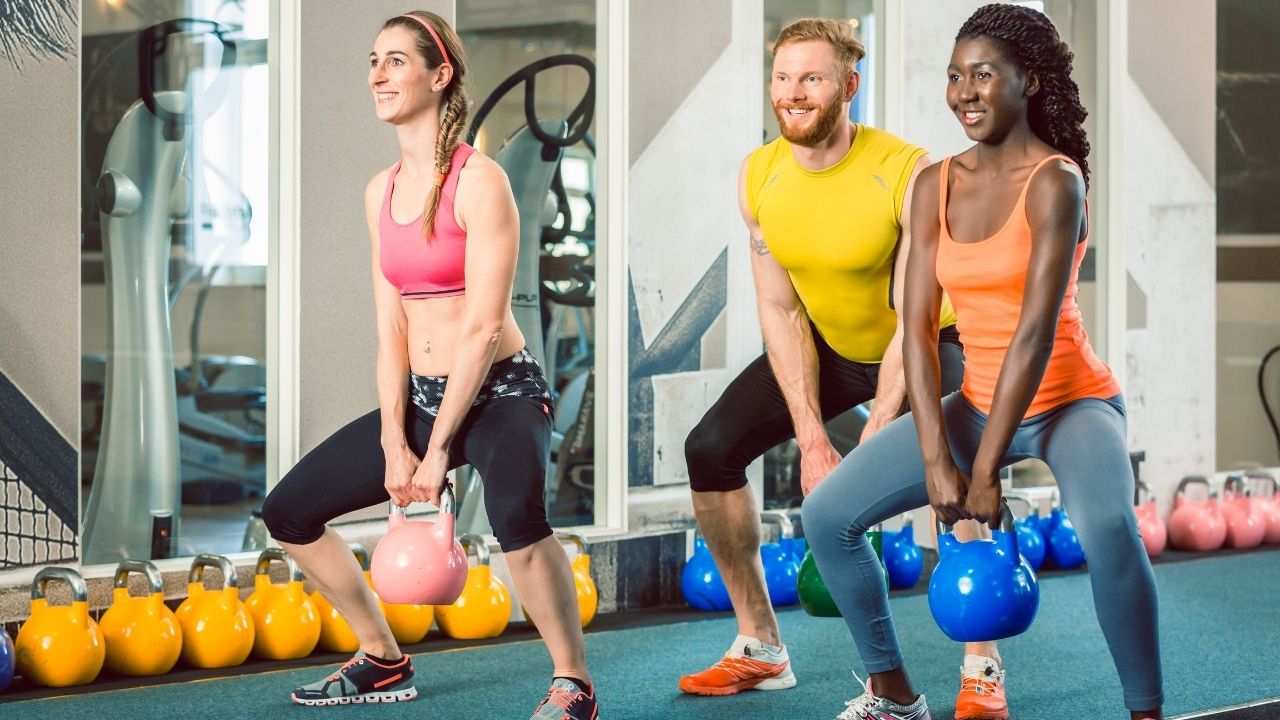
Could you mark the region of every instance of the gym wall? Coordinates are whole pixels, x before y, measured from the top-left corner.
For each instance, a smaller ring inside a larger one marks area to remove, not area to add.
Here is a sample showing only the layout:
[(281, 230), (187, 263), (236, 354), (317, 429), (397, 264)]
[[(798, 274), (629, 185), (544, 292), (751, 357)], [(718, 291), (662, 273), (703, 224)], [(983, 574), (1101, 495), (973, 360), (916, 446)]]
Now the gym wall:
[(0, 49), (0, 125), (7, 139), (0, 155), (0, 243), (4, 247), (0, 268), (0, 569), (75, 559), (78, 528), (76, 449), (79, 423), (78, 348), (79, 186), (77, 144), (66, 140), (78, 134), (78, 22), (75, 2), (69, 2), (41, 32), (28, 34), (5, 28), (5, 36), (23, 35), (33, 44), (21, 43), (13, 56)]
[(1127, 348), (1127, 376), (1123, 381), (1129, 417), (1130, 448), (1145, 450), (1147, 459), (1142, 473), (1167, 511), (1174, 487), (1184, 475), (1211, 474), (1215, 470), (1216, 344), (1214, 137), (1216, 64), (1208, 59), (1215, 57), (1216, 4), (1190, 0), (1129, 0), (1129, 86), (1123, 89), (1125, 131), (1122, 146), (1125, 177), (1115, 201), (1124, 204), (1128, 224), (1123, 229), (1132, 299), (1137, 292), (1146, 311), (1138, 314), (1131, 298)]

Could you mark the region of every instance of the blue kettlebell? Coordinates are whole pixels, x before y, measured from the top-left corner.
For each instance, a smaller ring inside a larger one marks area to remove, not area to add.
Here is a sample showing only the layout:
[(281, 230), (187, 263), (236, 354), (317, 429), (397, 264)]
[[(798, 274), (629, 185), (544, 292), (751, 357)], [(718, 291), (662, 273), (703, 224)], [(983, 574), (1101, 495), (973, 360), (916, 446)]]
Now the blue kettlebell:
[(888, 573), (891, 588), (912, 588), (918, 582), (923, 570), (923, 555), (914, 540), (913, 520), (908, 516), (901, 530), (897, 532), (886, 531), (883, 538), (884, 544), (884, 560)]
[(683, 596), (691, 607), (705, 611), (722, 611), (732, 609), (732, 604), (726, 587), (704, 538), (695, 535), (694, 553), (685, 564), (681, 576), (681, 587)]
[(1043, 563), (1046, 553), (1045, 542), (1039, 528), (1039, 517), (1035, 512), (1034, 506), (1028, 498), (1018, 495), (1010, 494), (1005, 497), (1008, 502), (1017, 501), (1027, 505), (1030, 514), (1026, 517), (1015, 521), (1017, 527), (1018, 543), (1019, 550), (1033, 570), (1039, 570)]
[(14, 675), (16, 660), (14, 646), (7, 632), (2, 628), (0, 628), (0, 694), (6, 689)]
[(1055, 566), (1064, 569), (1074, 569), (1085, 562), (1085, 556), (1079, 541), (1077, 532), (1061, 505), (1059, 492), (1055, 489), (1052, 501), (1052, 510), (1047, 527), (1044, 531), (1046, 548), (1046, 559)]
[(994, 532), (992, 540), (977, 540), (961, 543), (947, 527), (940, 530), (938, 536), (940, 560), (930, 579), (928, 595), (930, 608), (936, 623), (951, 640), (959, 642), (988, 642), (1014, 636), (1024, 632), (1034, 620), (1038, 607), (1039, 591), (1035, 573), (1019, 552), (1013, 516), (1007, 505), (1002, 503), (1001, 529)]
[(779, 542), (761, 544), (760, 552), (771, 605), (777, 607), (792, 605), (798, 602), (797, 582), (800, 561), (796, 559), (794, 552), (794, 527), (789, 517), (780, 512), (763, 512), (761, 516), (761, 522), (766, 525), (776, 525), (779, 529)]

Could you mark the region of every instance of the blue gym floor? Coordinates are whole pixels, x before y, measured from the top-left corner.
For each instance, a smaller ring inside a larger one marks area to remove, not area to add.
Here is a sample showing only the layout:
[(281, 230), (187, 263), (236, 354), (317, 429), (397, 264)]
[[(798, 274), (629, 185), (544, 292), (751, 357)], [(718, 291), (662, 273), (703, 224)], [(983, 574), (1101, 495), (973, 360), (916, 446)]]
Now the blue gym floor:
[[(291, 705), (288, 691), (331, 670), (316, 666), (262, 672), (263, 665), (249, 666), (255, 673), (117, 690), (73, 689), (60, 696), (21, 700), (21, 695), (0, 696), (0, 718), (75, 720), (230, 717), (266, 717), (277, 712), (299, 717), (312, 714), (342, 718), (486, 720), (527, 718), (547, 687), (550, 665), (542, 645), (529, 635), (508, 642), (419, 653), (415, 658), (419, 699), (410, 703), (312, 708)], [(841, 619), (813, 619), (797, 609), (786, 609), (778, 615), (800, 684), (781, 692), (749, 692), (722, 698), (687, 697), (676, 690), (678, 675), (707, 666), (726, 649), (736, 630), (728, 615), (712, 615), (690, 621), (589, 632), (588, 655), (600, 692), (602, 719), (673, 720), (700, 718), (831, 720), (857, 692), (850, 670), (862, 670)], [(1280, 696), (1280, 551), (1268, 550), (1155, 565), (1159, 588), (1167, 715), (1173, 716)], [(1087, 574), (1075, 573), (1044, 576), (1038, 618), (1028, 633), (1002, 643), (1012, 715), (1019, 720), (1065, 720), (1069, 718), (1123, 718), (1119, 685), (1095, 618)], [(960, 647), (946, 640), (931, 620), (924, 594), (896, 595), (891, 601), (912, 678), (930, 700), (935, 720), (950, 720), (961, 657)]]

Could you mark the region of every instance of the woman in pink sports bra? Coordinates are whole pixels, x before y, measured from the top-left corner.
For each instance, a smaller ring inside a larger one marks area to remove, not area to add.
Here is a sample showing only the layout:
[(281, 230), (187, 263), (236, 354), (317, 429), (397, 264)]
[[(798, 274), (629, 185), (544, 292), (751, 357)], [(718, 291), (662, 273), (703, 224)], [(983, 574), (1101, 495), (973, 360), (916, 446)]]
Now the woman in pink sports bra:
[[(519, 240), (517, 209), (503, 169), (459, 140), (467, 124), (466, 63), (458, 36), (438, 14), (416, 11), (386, 20), (369, 55), (369, 84), (377, 117), (395, 127), (402, 157), (368, 182), (364, 204), (372, 245), (372, 270), (378, 337), (376, 378), (379, 406), (337, 431), (299, 461), (266, 498), (262, 512), (267, 528), (350, 624), (360, 640), (360, 653), (327, 677), (293, 690), (292, 701), (306, 705), (399, 701), (416, 698), (412, 662), (401, 651), (345, 540), (325, 523), (348, 512), (390, 501), (402, 506), (418, 500), (440, 505), (447, 470), (469, 462), (483, 477), (485, 507), (524, 608), (543, 636), (553, 663), (551, 687), (532, 719), (596, 720), (599, 711), (587, 666), (571, 567), (548, 522), (543, 498), (551, 428), (550, 392), (540, 365), (528, 352), (510, 307)], [(492, 716), (510, 716), (512, 711), (493, 708)]]

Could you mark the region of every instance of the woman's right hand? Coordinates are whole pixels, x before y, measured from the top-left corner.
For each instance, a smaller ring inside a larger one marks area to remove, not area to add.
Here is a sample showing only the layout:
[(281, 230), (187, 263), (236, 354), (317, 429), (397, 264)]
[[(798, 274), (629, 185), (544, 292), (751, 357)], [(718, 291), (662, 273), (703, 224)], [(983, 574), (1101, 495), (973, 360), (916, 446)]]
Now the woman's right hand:
[(384, 485), (393, 503), (400, 507), (406, 507), (411, 503), (410, 488), (412, 479), (420, 461), (418, 457), (404, 444), (384, 449), (385, 461), (385, 472)]
[(960, 520), (968, 518), (965, 506), (970, 478), (953, 462), (948, 462), (943, 466), (930, 468), (926, 471), (927, 479), (926, 485), (931, 507), (933, 508), (939, 520), (948, 525), (953, 525)]

